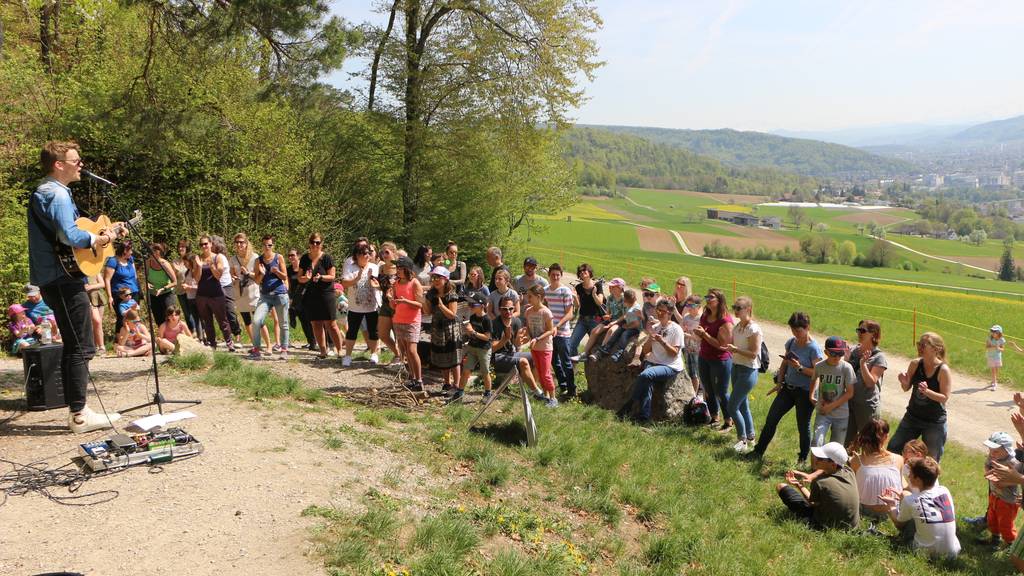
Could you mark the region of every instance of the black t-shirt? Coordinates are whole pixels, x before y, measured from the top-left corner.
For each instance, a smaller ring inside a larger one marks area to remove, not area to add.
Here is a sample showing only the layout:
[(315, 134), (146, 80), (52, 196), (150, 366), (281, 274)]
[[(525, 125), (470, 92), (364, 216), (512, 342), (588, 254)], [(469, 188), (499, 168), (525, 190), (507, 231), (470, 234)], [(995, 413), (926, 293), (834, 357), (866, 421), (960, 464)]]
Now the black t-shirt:
[[(322, 294), (328, 292), (333, 292), (333, 281), (322, 281), (315, 282), (311, 279), (305, 284), (307, 293), (313, 292)], [(314, 277), (318, 274), (325, 276), (330, 269), (335, 266), (331, 257), (329, 254), (324, 253), (318, 261), (316, 267), (311, 270)], [(300, 259), (299, 265), (303, 274), (312, 267), (312, 260), (307, 252)]]
[[(490, 335), (492, 331), (492, 324), (491, 320), (486, 314), (479, 316), (476, 314), (471, 314), (469, 318), (470, 325), (476, 333)], [(482, 340), (476, 334), (469, 336), (469, 346), (476, 348), (486, 349), (490, 347), (489, 341)]]
[(585, 289), (582, 283), (576, 285), (575, 288), (580, 304), (580, 316), (602, 316), (605, 312), (603, 306), (598, 305), (595, 299), (596, 294), (603, 294), (603, 283), (599, 281), (594, 284), (592, 290)]
[[(497, 354), (513, 355), (516, 351), (515, 340), (517, 334), (523, 326), (522, 321), (517, 317), (512, 317), (510, 326), (512, 333), (507, 343), (501, 348), (493, 352)], [(491, 333), (492, 341), (497, 342), (503, 338), (505, 327), (500, 318), (493, 321)]]
[(501, 270), (509, 271), (509, 269), (504, 263), (493, 269), (490, 277), (490, 281), (488, 287), (490, 292), (494, 292), (496, 289), (495, 276), (498, 271)]

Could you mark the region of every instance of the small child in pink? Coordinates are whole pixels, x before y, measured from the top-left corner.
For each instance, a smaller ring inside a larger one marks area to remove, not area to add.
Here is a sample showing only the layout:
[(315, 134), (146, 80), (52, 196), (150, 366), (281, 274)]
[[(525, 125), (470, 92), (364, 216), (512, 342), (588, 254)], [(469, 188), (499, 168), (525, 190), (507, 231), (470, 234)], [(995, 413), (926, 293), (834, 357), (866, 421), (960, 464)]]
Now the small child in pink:
[(555, 387), (552, 369), (553, 343), (552, 339), (555, 333), (552, 311), (544, 305), (544, 288), (538, 285), (534, 285), (527, 291), (527, 299), (529, 306), (525, 314), (528, 332), (531, 338), (528, 343), (532, 358), (537, 378), (546, 394), (546, 402), (548, 407), (558, 407), (558, 402), (555, 396)]

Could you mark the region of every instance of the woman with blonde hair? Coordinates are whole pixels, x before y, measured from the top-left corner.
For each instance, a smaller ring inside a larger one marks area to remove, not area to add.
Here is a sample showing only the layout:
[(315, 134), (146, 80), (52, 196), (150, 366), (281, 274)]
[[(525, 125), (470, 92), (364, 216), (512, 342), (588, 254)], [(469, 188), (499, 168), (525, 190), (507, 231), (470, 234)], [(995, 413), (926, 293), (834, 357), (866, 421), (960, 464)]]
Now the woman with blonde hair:
[[(253, 335), (253, 316), (260, 297), (260, 288), (259, 283), (256, 279), (257, 252), (253, 249), (246, 233), (240, 232), (233, 237), (235, 253), (229, 260), (235, 300), (237, 311), (241, 317), (250, 341), (255, 342)], [(262, 332), (262, 336), (265, 342), (269, 343), (270, 339), (269, 333), (264, 325)], [(279, 344), (274, 347), (279, 349)]]
[(918, 357), (910, 362), (907, 371), (899, 374), (898, 379), (904, 392), (911, 391), (911, 396), (906, 411), (896, 431), (892, 436), (888, 445), (888, 451), (900, 454), (906, 442), (920, 437), (928, 447), (929, 455), (939, 462), (943, 453), (947, 435), (947, 411), (945, 405), (950, 396), (952, 388), (952, 374), (949, 366), (945, 363), (946, 349), (943, 339), (937, 333), (925, 332), (917, 343)]

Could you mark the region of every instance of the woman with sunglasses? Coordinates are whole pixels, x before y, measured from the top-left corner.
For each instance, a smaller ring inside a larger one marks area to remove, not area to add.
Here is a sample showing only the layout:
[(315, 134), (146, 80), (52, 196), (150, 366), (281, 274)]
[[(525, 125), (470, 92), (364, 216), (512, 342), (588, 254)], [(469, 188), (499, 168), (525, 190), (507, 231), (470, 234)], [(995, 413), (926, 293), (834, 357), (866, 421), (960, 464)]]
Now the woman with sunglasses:
[(467, 277), (467, 268), (465, 262), (458, 259), (459, 249), (457, 245), (454, 241), (449, 240), (446, 246), (444, 264), (448, 269), (450, 275), (449, 280), (455, 287), (456, 292), (460, 295), (464, 293), (464, 287)]
[(300, 258), (299, 266), (301, 271), (298, 280), (305, 288), (303, 299), (303, 309), (311, 322), (316, 342), (320, 353), (318, 358), (322, 360), (328, 357), (328, 347), (333, 344), (333, 349), (341, 354), (341, 333), (335, 321), (337, 313), (336, 296), (334, 288), (336, 268), (331, 256), (323, 251), (323, 238), (317, 231), (309, 236), (309, 251)]
[(875, 321), (866, 319), (860, 321), (856, 330), (858, 344), (852, 348), (848, 360), (855, 370), (854, 396), (849, 403), (849, 418), (845, 443), (848, 447), (857, 439), (861, 429), (875, 418), (880, 418), (880, 392), (884, 373), (887, 368), (886, 355), (877, 347), (881, 340), (881, 326)]
[(937, 333), (927, 332), (921, 336), (917, 344), (918, 357), (910, 362), (907, 371), (899, 374), (898, 379), (904, 392), (911, 391), (911, 396), (906, 411), (896, 431), (892, 436), (887, 448), (890, 452), (901, 453), (904, 445), (909, 441), (920, 437), (928, 447), (929, 455), (937, 461), (941, 460), (947, 436), (947, 414), (945, 405), (949, 398), (952, 390), (952, 373), (945, 361), (946, 349), (943, 339)]
[(231, 326), (229, 322), (224, 288), (220, 279), (230, 266), (223, 252), (225, 248), (222, 237), (214, 236), (201, 236), (199, 244), (201, 254), (194, 256), (191, 275), (197, 279), (196, 302), (199, 315), (203, 325), (206, 342), (211, 348), (216, 349), (216, 332), (214, 328), (214, 317), (217, 320), (229, 352), (235, 351)]
[(738, 441), (733, 447), (736, 452), (744, 453), (753, 448), (755, 441), (755, 430), (748, 399), (750, 393), (756, 384), (758, 376), (758, 363), (763, 332), (759, 324), (753, 320), (752, 300), (748, 297), (740, 296), (731, 307), (739, 321), (733, 330), (732, 342), (726, 344), (726, 348), (732, 355), (732, 370), (731, 374), (732, 390), (728, 400), (727, 413), (731, 415), (735, 423)]
[(430, 351), (431, 364), (444, 372), (445, 389), (456, 388), (456, 394), (452, 400), (459, 400), (457, 386), (461, 379), (461, 369), (463, 337), (461, 327), (462, 323), (458, 315), (458, 296), (448, 278), (449, 269), (442, 265), (437, 265), (431, 273), (431, 286), (424, 298), (424, 313), (432, 315)]
[(255, 360), (261, 359), (260, 337), (265, 331), (264, 323), (270, 311), (276, 311), (275, 324), (275, 336), (280, 333), (279, 345), (275, 345), (274, 352), (278, 353), (281, 360), (287, 360), (290, 340), (289, 322), (282, 321), (286, 316), (289, 305), (288, 289), (286, 283), (288, 276), (284, 257), (274, 251), (274, 237), (268, 234), (262, 237), (261, 242), (263, 249), (256, 262), (255, 282), (259, 285), (260, 295), (253, 318), (254, 344), (249, 356)]
[[(255, 278), (256, 272), (257, 255), (251, 244), (247, 235), (242, 231), (233, 236), (235, 253), (229, 260), (231, 268), (232, 287), (234, 291), (236, 309), (241, 317), (250, 341), (255, 343), (258, 339), (254, 338), (253, 327), (253, 313), (259, 300), (260, 292), (260, 286)], [(264, 325), (262, 335), (269, 343), (270, 335)], [(279, 343), (274, 347), (280, 349)]]
[(579, 281), (575, 287), (576, 297), (579, 307), (579, 315), (570, 337), (569, 344), (570, 360), (574, 362), (580, 361), (579, 347), (584, 337), (601, 325), (607, 311), (603, 286), (603, 282), (595, 280), (592, 266), (587, 263), (581, 263), (577, 268), (577, 277)]
[(115, 255), (107, 259), (104, 269), (104, 280), (109, 304), (114, 310), (116, 319), (115, 324), (115, 335), (120, 334), (123, 323), (123, 316), (116, 304), (120, 299), (112, 296), (123, 287), (129, 287), (133, 299), (137, 302), (142, 300), (131, 242), (126, 240), (118, 245), (115, 250)]
[(360, 328), (365, 320), (367, 331), (366, 341), (371, 363), (375, 365), (379, 362), (377, 351), (378, 343), (378, 311), (381, 305), (380, 283), (378, 279), (379, 269), (374, 258), (370, 254), (369, 243), (366, 238), (359, 238), (353, 245), (351, 255), (344, 265), (341, 283), (347, 294), (349, 306), (348, 315), (349, 319), (345, 337), (345, 354), (342, 360), (344, 367), (351, 366), (351, 356)]
[(300, 326), (307, 343), (304, 348), (310, 350), (316, 350), (316, 344), (311, 322), (303, 309), (303, 299), (305, 287), (298, 279), (303, 273), (299, 265), (300, 259), (298, 251), (293, 248), (288, 250), (287, 259), (287, 267), (289, 298), (289, 325), (292, 330), (296, 328), (296, 320)]
[(701, 339), (698, 363), (698, 369), (701, 383), (704, 387), (704, 394), (711, 418), (710, 426), (716, 424), (718, 420), (719, 407), (723, 413), (721, 430), (728, 430), (732, 425), (732, 417), (728, 410), (729, 401), (728, 392), (732, 369), (732, 355), (727, 346), (732, 342), (733, 319), (727, 312), (727, 306), (722, 291), (718, 289), (710, 289), (705, 297), (706, 305), (698, 327), (693, 332)]

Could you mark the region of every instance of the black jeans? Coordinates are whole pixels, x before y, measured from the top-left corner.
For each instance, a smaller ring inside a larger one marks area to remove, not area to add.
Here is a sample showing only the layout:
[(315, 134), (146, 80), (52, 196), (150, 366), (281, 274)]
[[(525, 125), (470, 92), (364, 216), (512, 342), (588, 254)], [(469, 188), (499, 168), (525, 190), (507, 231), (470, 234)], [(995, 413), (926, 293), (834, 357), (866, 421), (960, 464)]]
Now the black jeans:
[(295, 329), (297, 320), (300, 325), (308, 345), (312, 345), (315, 346), (315, 339), (312, 328), (311, 322), (306, 318), (304, 314), (291, 307), (289, 310), (289, 318), (290, 328)]
[(779, 491), (778, 495), (786, 507), (795, 515), (799, 518), (814, 525), (813, 518), (813, 509), (802, 493), (792, 486), (785, 486)]
[(225, 311), (232, 336), (238, 338), (241, 334), (241, 328), (236, 310), (235, 302), (233, 294), (234, 289), (233, 286), (223, 286)]
[(92, 325), (91, 304), (83, 283), (78, 281), (65, 283), (56, 283), (41, 287), (41, 294), (46, 304), (53, 310), (57, 325), (63, 339), (63, 348), (61, 364), (61, 375), (65, 400), (72, 412), (79, 412), (85, 407), (87, 386), (89, 378), (88, 362), (96, 353)]
[(810, 430), (811, 418), (814, 407), (810, 400), (808, 390), (793, 388), (784, 385), (777, 393), (770, 407), (760, 436), (753, 451), (759, 454), (764, 454), (774, 435), (778, 424), (787, 413), (795, 407), (798, 432), (799, 436), (799, 449), (798, 460), (806, 460), (810, 447)]
[(159, 327), (166, 319), (166, 312), (169, 307), (173, 305), (175, 298), (173, 291), (167, 292), (160, 295), (153, 295), (150, 299), (150, 306), (155, 326)]

